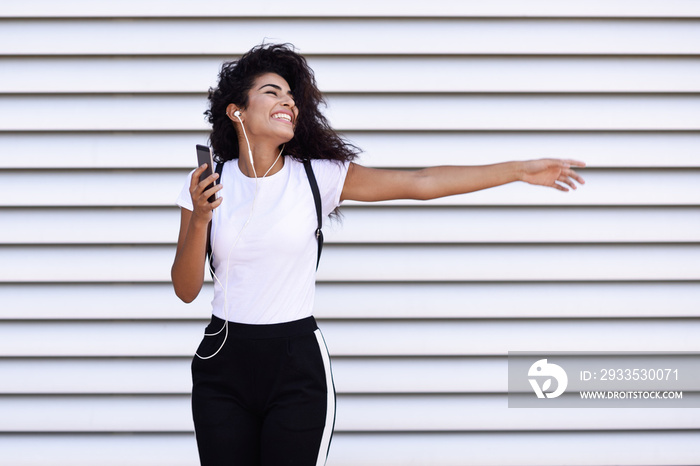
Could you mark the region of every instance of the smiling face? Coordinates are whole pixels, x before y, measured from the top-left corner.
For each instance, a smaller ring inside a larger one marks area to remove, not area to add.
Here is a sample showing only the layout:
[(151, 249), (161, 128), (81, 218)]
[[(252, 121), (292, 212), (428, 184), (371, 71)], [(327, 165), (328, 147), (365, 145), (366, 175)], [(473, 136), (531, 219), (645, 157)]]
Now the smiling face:
[(241, 111), (243, 120), (248, 136), (252, 139), (265, 138), (279, 145), (287, 142), (293, 138), (295, 125), (298, 114), (290, 87), (285, 79), (274, 73), (267, 73), (258, 77), (254, 82), (248, 94), (248, 105)]

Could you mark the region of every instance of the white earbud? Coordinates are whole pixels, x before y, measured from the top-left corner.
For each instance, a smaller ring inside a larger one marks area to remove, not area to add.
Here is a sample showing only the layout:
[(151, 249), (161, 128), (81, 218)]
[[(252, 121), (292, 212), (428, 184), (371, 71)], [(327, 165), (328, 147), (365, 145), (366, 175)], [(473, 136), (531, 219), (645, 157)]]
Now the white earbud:
[(234, 112), (234, 116), (240, 119), (240, 116), (241, 114), (239, 110), (237, 110)]

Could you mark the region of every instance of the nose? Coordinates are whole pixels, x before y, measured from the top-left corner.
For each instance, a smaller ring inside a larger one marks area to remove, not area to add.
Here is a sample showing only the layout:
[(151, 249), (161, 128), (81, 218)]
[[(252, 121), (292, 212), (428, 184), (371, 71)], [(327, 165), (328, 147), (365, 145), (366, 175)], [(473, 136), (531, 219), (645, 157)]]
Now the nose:
[(282, 103), (282, 105), (284, 105), (290, 108), (292, 108), (295, 106), (295, 102), (293, 97), (290, 95), (286, 95)]

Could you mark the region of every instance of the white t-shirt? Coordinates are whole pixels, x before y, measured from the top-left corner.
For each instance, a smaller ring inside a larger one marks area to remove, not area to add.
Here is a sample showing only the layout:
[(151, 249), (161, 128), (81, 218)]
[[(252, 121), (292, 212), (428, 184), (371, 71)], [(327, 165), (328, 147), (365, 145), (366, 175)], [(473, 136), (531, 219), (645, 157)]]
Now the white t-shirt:
[[(220, 318), (235, 322), (251, 324), (273, 324), (301, 319), (311, 315), (314, 301), (317, 254), (317, 240), (315, 236), (317, 221), (314, 199), (303, 163), (285, 156), (283, 168), (278, 172), (258, 180), (258, 190), (251, 216), (256, 183), (255, 179), (246, 177), (240, 170), (237, 159), (224, 164), (221, 180), (223, 187), (219, 194), (223, 199), (222, 204), (214, 210), (212, 226), (213, 263), (218, 280), (214, 280), (213, 314)], [(312, 160), (312, 166), (320, 191), (324, 219), (338, 206), (349, 164), (325, 160)], [(176, 202), (181, 207), (193, 211), (189, 188), (191, 171)], [(250, 217), (248, 225), (240, 232)]]

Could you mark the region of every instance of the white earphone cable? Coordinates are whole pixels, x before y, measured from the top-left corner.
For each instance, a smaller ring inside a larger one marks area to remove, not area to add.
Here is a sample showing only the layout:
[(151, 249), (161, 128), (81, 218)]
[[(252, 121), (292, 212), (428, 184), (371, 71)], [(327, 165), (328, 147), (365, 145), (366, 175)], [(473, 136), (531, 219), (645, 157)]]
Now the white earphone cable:
[[(208, 356), (202, 356), (195, 352), (195, 355), (202, 360), (206, 360), (212, 358), (218, 354), (224, 346), (227, 340), (228, 334), (228, 305), (227, 301), (228, 281), (228, 277), (231, 254), (234, 248), (238, 242), (243, 232), (251, 221), (258, 192), (258, 177), (255, 171), (251, 147), (245, 131), (243, 123), (240, 117), (240, 113), (237, 111), (233, 114), (240, 121), (248, 149), (250, 159), (255, 179), (255, 187), (253, 200), (251, 204), (251, 208), (247, 219), (243, 226), (240, 230), (229, 250), (226, 263), (226, 274), (225, 283), (223, 285), (215, 273), (210, 260), (209, 267), (210, 271), (214, 279), (224, 292), (224, 324), (219, 330), (213, 333), (204, 333), (205, 337), (215, 336), (225, 330), (224, 338), (218, 349), (212, 354)], [(261, 179), (264, 179), (278, 162), (284, 149), (283, 145), (277, 157), (265, 173)], [(214, 225), (218, 222), (214, 222), (212, 217), (211, 246), (213, 252), (213, 239), (215, 236)]]

